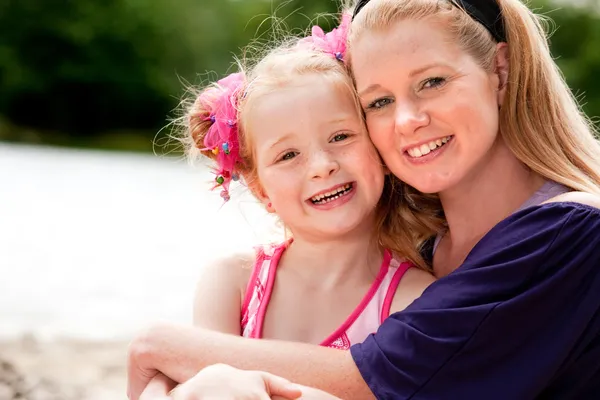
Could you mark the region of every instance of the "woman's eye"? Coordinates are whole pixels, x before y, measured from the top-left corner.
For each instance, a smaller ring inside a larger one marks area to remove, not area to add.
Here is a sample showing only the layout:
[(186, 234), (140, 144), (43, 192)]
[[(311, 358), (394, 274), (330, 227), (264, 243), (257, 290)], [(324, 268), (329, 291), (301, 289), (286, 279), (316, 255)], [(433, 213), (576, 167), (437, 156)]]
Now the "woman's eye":
[(446, 79), (441, 77), (436, 77), (428, 79), (422, 83), (422, 89), (428, 89), (441, 87), (446, 81)]
[(331, 141), (333, 142), (337, 142), (342, 141), (348, 138), (349, 135), (344, 133), (339, 133), (341, 134), (336, 134), (332, 139)]
[(298, 154), (295, 152), (291, 151), (284, 154), (280, 157), (280, 161), (284, 161), (289, 160), (295, 157)]
[(384, 107), (392, 102), (392, 100), (388, 98), (382, 98), (384, 99), (379, 99), (374, 101), (368, 105), (368, 108), (371, 109), (379, 109), (383, 107)]

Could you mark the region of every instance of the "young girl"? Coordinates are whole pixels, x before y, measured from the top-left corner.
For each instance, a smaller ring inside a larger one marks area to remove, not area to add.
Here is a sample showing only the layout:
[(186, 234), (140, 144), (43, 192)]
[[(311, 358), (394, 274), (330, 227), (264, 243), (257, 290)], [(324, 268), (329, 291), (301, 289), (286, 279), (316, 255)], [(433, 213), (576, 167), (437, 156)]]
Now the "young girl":
[(397, 246), (387, 237), (390, 229), (404, 229), (405, 222), (389, 208), (397, 205), (392, 199), (394, 181), (386, 172), (368, 136), (350, 78), (342, 61), (347, 21), (341, 27), (325, 36), (317, 27), (312, 36), (273, 51), (259, 62), (246, 77), (241, 73), (231, 75), (200, 94), (189, 111), (189, 137), (193, 147), (217, 161), (216, 184), (225, 200), (229, 199), (229, 183), (241, 177), (270, 213), (276, 213), (291, 233), (291, 239), (280, 244), (263, 246), (253, 254), (233, 255), (207, 267), (198, 287), (194, 310), (195, 325), (246, 337), (284, 339), (346, 349), (373, 333), (390, 313), (403, 309), (414, 300), (433, 279), (429, 274), (412, 266), (406, 257), (407, 249)]
[(385, 318), (409, 305), (435, 278), (414, 264), (423, 264), (414, 241), (432, 234), (421, 226), (416, 211), (411, 219), (398, 191), (400, 182), (387, 172), (368, 136), (351, 79), (344, 64), (345, 34), (349, 20), (345, 19), (341, 27), (326, 35), (318, 28), (313, 28), (313, 36), (273, 50), (246, 74), (232, 74), (200, 94), (189, 111), (187, 132), (192, 154), (200, 152), (217, 161), (215, 184), (224, 199), (229, 200), (229, 182), (242, 178), (270, 213), (276, 213), (291, 233), (291, 239), (279, 244), (260, 247), (255, 254), (237, 254), (207, 266), (199, 283), (194, 308), (194, 323), (198, 326), (245, 337), (278, 339), (309, 343), (345, 350), (374, 333)]

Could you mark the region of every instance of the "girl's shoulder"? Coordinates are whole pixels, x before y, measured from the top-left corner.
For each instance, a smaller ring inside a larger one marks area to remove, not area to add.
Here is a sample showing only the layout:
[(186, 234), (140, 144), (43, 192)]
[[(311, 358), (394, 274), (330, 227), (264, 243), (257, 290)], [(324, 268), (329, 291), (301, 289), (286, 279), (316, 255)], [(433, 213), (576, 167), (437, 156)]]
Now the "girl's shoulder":
[(254, 267), (257, 255), (255, 251), (249, 249), (235, 252), (222, 257), (216, 258), (207, 263), (202, 269), (201, 274), (200, 283), (210, 282), (216, 285), (224, 285), (237, 287), (243, 293)]

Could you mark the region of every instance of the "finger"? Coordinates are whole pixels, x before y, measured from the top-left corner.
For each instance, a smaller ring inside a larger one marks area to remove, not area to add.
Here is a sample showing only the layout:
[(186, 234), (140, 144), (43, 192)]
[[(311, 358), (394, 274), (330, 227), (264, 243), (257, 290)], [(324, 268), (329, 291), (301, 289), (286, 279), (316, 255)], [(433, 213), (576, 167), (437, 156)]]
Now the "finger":
[(341, 400), (341, 399), (328, 393), (321, 390), (310, 387), (299, 385), (295, 385), (302, 393), (300, 399), (305, 400)]
[(269, 373), (263, 372), (262, 375), (264, 381), (268, 392), (272, 396), (279, 396), (291, 400), (299, 398), (302, 394), (302, 391), (297, 386), (286, 379)]
[(165, 399), (169, 398), (169, 391), (175, 387), (176, 383), (162, 373), (158, 373), (149, 383), (140, 396), (139, 400), (152, 400)]
[(149, 371), (143, 371), (137, 368), (133, 369), (130, 369), (128, 376), (128, 386), (127, 393), (129, 400), (139, 400), (142, 393), (150, 381), (155, 377), (158, 372), (157, 370)]

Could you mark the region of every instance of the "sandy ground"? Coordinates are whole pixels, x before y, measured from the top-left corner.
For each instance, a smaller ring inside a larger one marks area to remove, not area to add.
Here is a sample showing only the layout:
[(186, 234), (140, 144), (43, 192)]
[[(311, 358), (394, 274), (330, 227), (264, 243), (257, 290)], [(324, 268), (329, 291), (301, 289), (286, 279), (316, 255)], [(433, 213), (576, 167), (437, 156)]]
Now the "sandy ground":
[(95, 342), (86, 342), (71, 340), (62, 340), (51, 342), (38, 342), (31, 338), (24, 338), (18, 341), (0, 342), (0, 400), (122, 400), (126, 400), (126, 357), (127, 343)]

